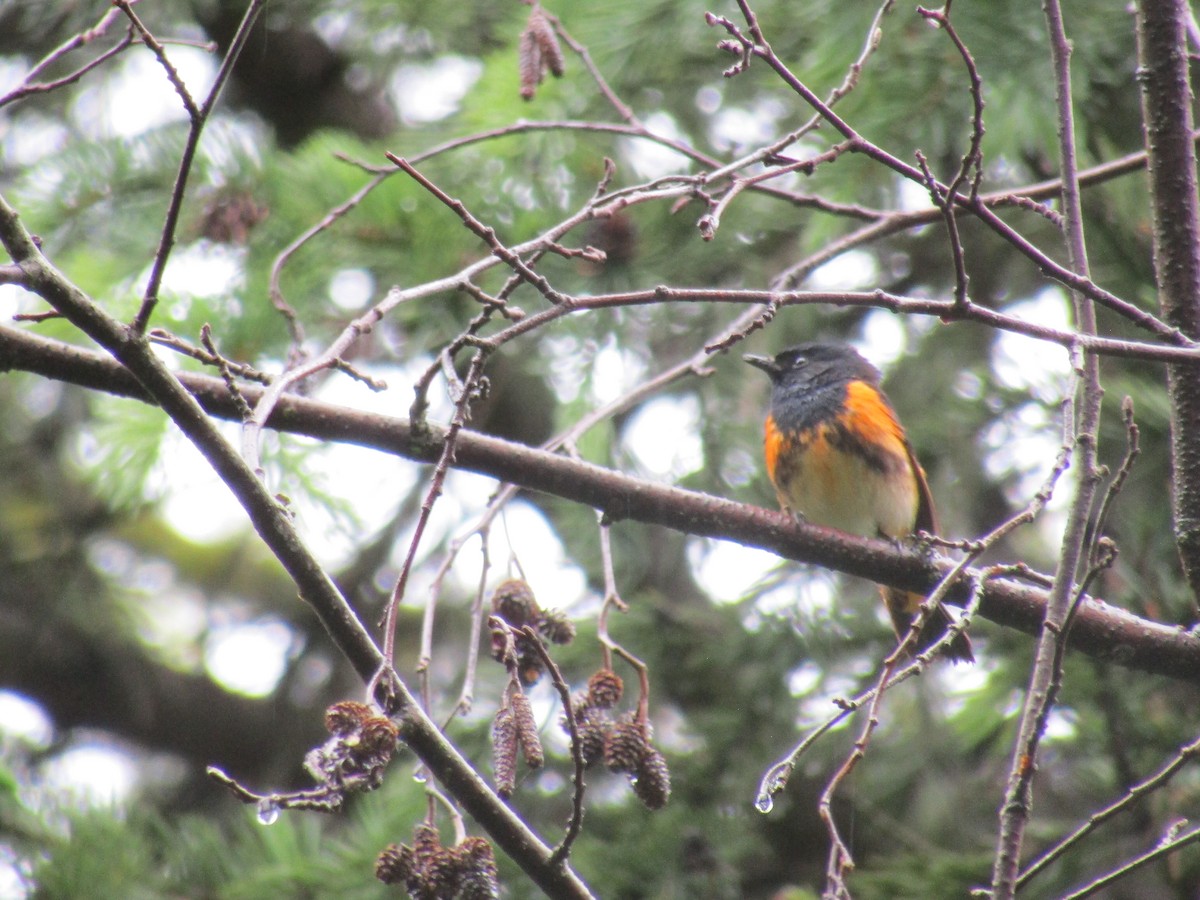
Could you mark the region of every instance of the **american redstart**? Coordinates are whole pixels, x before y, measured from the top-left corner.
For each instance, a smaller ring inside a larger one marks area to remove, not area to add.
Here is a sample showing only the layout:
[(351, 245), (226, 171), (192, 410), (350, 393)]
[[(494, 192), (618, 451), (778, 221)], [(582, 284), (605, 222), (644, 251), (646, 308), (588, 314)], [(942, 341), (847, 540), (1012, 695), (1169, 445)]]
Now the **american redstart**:
[[(924, 473), (890, 403), (879, 387), (881, 373), (852, 347), (831, 343), (806, 343), (782, 351), (773, 358), (747, 355), (745, 361), (767, 372), (774, 386), (765, 426), (765, 456), (767, 471), (783, 508), (810, 522), (859, 535), (900, 540), (919, 530), (934, 533), (937, 527), (930, 490)], [(899, 638), (908, 632), (924, 599), (921, 594), (881, 586), (880, 590)], [(926, 649), (943, 636), (953, 620), (941, 604), (930, 612), (917, 642), (918, 651)], [(974, 661), (970, 640), (960, 632), (943, 651), (951, 660)]]

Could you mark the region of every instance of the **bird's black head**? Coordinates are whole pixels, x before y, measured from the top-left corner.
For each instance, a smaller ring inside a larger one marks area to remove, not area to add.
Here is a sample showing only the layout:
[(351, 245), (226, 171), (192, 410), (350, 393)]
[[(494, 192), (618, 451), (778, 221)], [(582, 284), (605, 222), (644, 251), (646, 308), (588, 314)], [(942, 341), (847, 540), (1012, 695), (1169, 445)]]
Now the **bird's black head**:
[(812, 388), (859, 380), (878, 385), (880, 372), (851, 346), (838, 343), (810, 342), (797, 345), (782, 351), (773, 358), (749, 355), (744, 356), (745, 361), (765, 371), (776, 386), (783, 385), (789, 387)]

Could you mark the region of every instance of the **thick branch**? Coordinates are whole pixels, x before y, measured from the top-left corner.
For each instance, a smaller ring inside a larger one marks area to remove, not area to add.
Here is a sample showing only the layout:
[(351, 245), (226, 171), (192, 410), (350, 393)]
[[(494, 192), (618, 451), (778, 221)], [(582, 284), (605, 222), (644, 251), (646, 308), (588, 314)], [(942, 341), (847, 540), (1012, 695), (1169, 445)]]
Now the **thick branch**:
[[(93, 360), (108, 362), (142, 398), (152, 398), (195, 445), (242, 505), (261, 538), (288, 572), (304, 598), (314, 609), (339, 649), (366, 681), (374, 678), (383, 664), (381, 653), (341, 593), (300, 538), (290, 519), (185, 387), (157, 357), (149, 340), (135, 328), (115, 321), (47, 261), (18, 220), (16, 212), (0, 196), (0, 240), (16, 264), (27, 274), (29, 286), (83, 332), (106, 348), (121, 364), (93, 355)], [(590, 892), (569, 867), (547, 865), (552, 852), (487, 786), (466, 759), (449, 743), (403, 685), (394, 678), (393, 711), (401, 723), (403, 739), (464, 807), (545, 893), (556, 898), (589, 898)], [(10, 353), (0, 350), (0, 369), (9, 367)]]
[[(1193, 122), (1186, 29), (1190, 11), (1185, 0), (1144, 0), (1138, 3), (1138, 40), (1139, 68), (1151, 190), (1156, 280), (1164, 319), (1192, 339), (1200, 335), (1200, 203), (1197, 192), (1196, 155), (1191, 133)], [(1193, 596), (1200, 598), (1200, 443), (1194, 439), (1200, 431), (1200, 366), (1177, 364), (1168, 367), (1168, 387), (1171, 405), (1174, 525), (1177, 545)]]
[[(854, 537), (795, 521), (780, 513), (630, 477), (607, 469), (465, 430), (456, 443), (456, 466), (601, 509), (614, 519), (628, 518), (669, 527), (687, 533), (728, 540), (766, 549), (785, 557), (912, 590), (928, 591), (953, 564), (948, 560), (931, 562), (884, 542)], [(1200, 640), (1182, 629), (1145, 620), (1095, 599), (1084, 603), (1070, 632), (1070, 645), (1082, 652), (1128, 667), (1200, 684)], [(359, 445), (421, 461), (436, 462), (444, 432), (431, 425), (428, 434), (414, 435), (406, 420), (362, 412), (290, 395), (282, 397), (268, 424), (278, 430)], [(0, 368), (19, 369), (110, 393), (146, 400), (146, 394), (125, 370), (106, 356), (0, 325)], [(1039, 630), (1045, 613), (1046, 592), (1011, 582), (989, 581), (980, 612), (992, 621), (1030, 633)], [(220, 378), (185, 373), (179, 379), (209, 413), (238, 421), (237, 405)], [(245, 385), (241, 390), (249, 402), (256, 402), (261, 389)], [(965, 587), (949, 595), (962, 602)]]

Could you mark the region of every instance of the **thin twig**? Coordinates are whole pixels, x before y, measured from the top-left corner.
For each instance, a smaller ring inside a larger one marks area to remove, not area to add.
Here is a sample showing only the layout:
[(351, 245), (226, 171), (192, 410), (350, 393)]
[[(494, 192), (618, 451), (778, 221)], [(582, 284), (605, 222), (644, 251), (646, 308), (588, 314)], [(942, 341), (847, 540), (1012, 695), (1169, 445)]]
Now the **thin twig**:
[[(1077, 410), (1067, 421), (1072, 433), (1078, 479), (1062, 540), (1057, 570), (1047, 603), (1045, 626), (1039, 638), (1026, 698), (1018, 726), (1010, 772), (1000, 816), (991, 885), (994, 900), (1010, 900), (1015, 894), (1024, 834), (1031, 816), (1033, 776), (1041, 740), (1063, 679), (1062, 665), (1066, 646), (1066, 633), (1078, 607), (1077, 587), (1080, 565), (1085, 563), (1088, 526), (1101, 475), (1096, 459), (1102, 392), (1099, 375), (1099, 361), (1096, 355), (1080, 350), (1075, 361)], [(1045, 0), (1043, 7), (1049, 33), (1059, 119), (1060, 164), (1063, 186), (1064, 234), (1071, 271), (1086, 279), (1089, 275), (1077, 162), (1070, 68), (1070, 48), (1059, 0)], [(1072, 298), (1078, 332), (1089, 335), (1097, 333), (1095, 302), (1091, 296), (1075, 291)]]
[(963, 155), (959, 169), (948, 185), (947, 196), (955, 195), (970, 173), (974, 173), (971, 177), (970, 200), (977, 199), (983, 172), (982, 142), (985, 132), (983, 117), (984, 104), (982, 79), (972, 55), (953, 25), (950, 16), (950, 2), (946, 4), (941, 10), (932, 10), (917, 6), (917, 14), (935, 24), (947, 34), (961, 58), (968, 76), (973, 107), (971, 138), (967, 152)]
[(1028, 883), (1051, 864), (1071, 850), (1095, 830), (1119, 814), (1128, 810), (1141, 799), (1165, 785), (1188, 764), (1200, 755), (1200, 737), (1180, 748), (1177, 753), (1154, 773), (1130, 787), (1122, 797), (1102, 809), (1092, 813), (1087, 821), (1057, 843), (1043, 852), (1038, 858), (1022, 871), (1016, 883), (1017, 891), (1024, 889)]
[(572, 704), (570, 688), (557, 665), (549, 653), (541, 636), (535, 628), (525, 624), (519, 632), (534, 649), (546, 670), (550, 675), (552, 684), (559, 695), (568, 729), (572, 758), (574, 766), (572, 812), (564, 836), (551, 855), (549, 866), (565, 862), (569, 858), (571, 847), (581, 832), (586, 786), (584, 777), (585, 762)]
[[(1180, 346), (1097, 336), (1037, 323), (974, 304), (961, 308), (955, 301), (902, 296), (881, 290), (865, 291), (782, 291), (712, 288), (678, 288), (664, 285), (648, 290), (584, 296), (567, 295), (568, 303), (565, 307), (550, 307), (529, 315), (475, 345), (493, 349), (568, 315), (589, 310), (683, 302), (747, 304), (759, 307), (758, 316), (766, 309), (809, 304), (822, 304), (842, 307), (869, 306), (904, 314), (929, 316), (951, 321), (968, 321), (1056, 344), (1068, 350), (1079, 346), (1098, 355), (1167, 361), (1194, 361), (1200, 358), (1200, 345)], [(728, 345), (711, 342), (707, 346), (713, 350), (728, 349)]]
[(487, 244), (493, 253), (538, 290), (551, 303), (557, 305), (564, 303), (566, 298), (552, 286), (546, 278), (533, 270), (514, 252), (500, 241), (493, 229), (485, 225), (472, 215), (462, 202), (450, 196), (422, 174), (408, 161), (388, 152), (385, 156), (441, 202), (455, 212), (467, 227)]
[[(948, 560), (919, 555), (883, 541), (841, 535), (800, 523), (787, 514), (634, 477), (535, 448), (464, 430), (455, 449), (457, 467), (595, 509), (610, 510), (612, 516), (658, 525), (699, 537), (730, 540), (792, 559), (909, 590), (928, 590), (951, 565)], [(1115, 662), (1126, 670), (1159, 674), (1186, 684), (1200, 683), (1200, 638), (1176, 626), (1157, 622), (1095, 599), (1082, 605), (1069, 640), (1080, 653)], [(279, 403), (271, 426), (279, 431), (331, 442), (347, 442), (393, 456), (434, 464), (440, 456), (444, 429), (433, 425), (419, 435), (405, 418), (365, 412), (290, 394)], [(104, 352), (91, 351), (0, 324), (0, 354), (11, 368), (118, 396), (148, 402), (147, 389)], [(989, 584), (980, 612), (992, 622), (1034, 635), (1044, 619), (1046, 576), (1017, 565), (1008, 578)], [(170, 385), (192, 396), (205, 418), (239, 419), (221, 379), (187, 371), (171, 373)], [(378, 653), (364, 653), (342, 619), (339, 613), (321, 617), (365, 680), (379, 671)], [(265, 391), (251, 384), (242, 387), (248, 402), (260, 401)], [(293, 565), (286, 545), (271, 532), (271, 546)], [(0, 241), (11, 223), (0, 195)], [(252, 493), (276, 509), (260, 482)], [(1123, 652), (1114, 661), (1111, 651), (1115, 643)]]
[(209, 119), (263, 5), (266, 0), (251, 0), (217, 72), (212, 86), (202, 104), (197, 107), (168, 61), (162, 47), (142, 25), (132, 10), (129, 0), (114, 0), (114, 4), (126, 12), (163, 65), (182, 100), (191, 120), (162, 230), (140, 306), (131, 325), (136, 334), (144, 334), (157, 303), (161, 283), (175, 239), (187, 184), (203, 130)]
[[(405, 595), (408, 578), (414, 564), (417, 551), (436, 500), (441, 494), (445, 478), (453, 461), (457, 437), (468, 417), (474, 389), (480, 377), (487, 354), (480, 351), (473, 358), (456, 405), (455, 414), (442, 442), (442, 451), (430, 482), (407, 553), (391, 595), (385, 608), (383, 627), (383, 658), (388, 665), (393, 664), (394, 658), (396, 624), (399, 606)], [(428, 709), (429, 701), (426, 672), (429, 660), (422, 657), (418, 664), (418, 670), (422, 675), (423, 693)], [(426, 613), (427, 618), (432, 618), (433, 599), (432, 597)]]
[(918, 14), (936, 25), (949, 36), (962, 60), (970, 82), (970, 91), (973, 102), (972, 128), (969, 148), (960, 161), (959, 169), (951, 179), (944, 194), (937, 188), (923, 155), (918, 151), (917, 158), (935, 206), (941, 210), (947, 228), (949, 245), (955, 270), (955, 301), (958, 306), (964, 307), (969, 303), (968, 290), (969, 280), (965, 263), (965, 255), (957, 223), (955, 197), (972, 171), (970, 198), (976, 201), (982, 177), (982, 142), (984, 134), (983, 111), (984, 107), (982, 81), (973, 57), (953, 26), (949, 14), (949, 3), (942, 10), (929, 10), (922, 7), (917, 8)]
[(955, 276), (955, 307), (965, 313), (969, 313), (971, 305), (968, 296), (969, 277), (966, 269), (965, 254), (958, 226), (954, 202), (947, 196), (943, 196), (923, 154), (917, 150), (916, 157), (932, 202), (942, 213), (947, 232), (947, 238), (953, 263)]
[(916, 631), (911, 630), (885, 660), (868, 707), (865, 723), (849, 754), (824, 787), (817, 804), (818, 813), (826, 828), (830, 841), (830, 847), (827, 858), (823, 896), (849, 900), (850, 896), (845, 877), (855, 867), (852, 854), (842, 838), (832, 812), (832, 802), (836, 790), (865, 756), (871, 737), (880, 723), (879, 710), (885, 688), (890, 682), (898, 664), (906, 653), (909, 645), (915, 638)]
[(68, 53), (93, 41), (104, 34), (113, 20), (121, 15), (119, 10), (111, 9), (92, 28), (79, 33), (54, 50), (33, 67), (18, 86), (0, 98), (0, 108), (34, 94), (50, 92), (77, 82), (90, 72), (130, 47), (134, 41), (134, 32), (131, 25), (125, 35), (113, 46), (68, 74), (49, 81), (39, 82), (34, 79)]
[(1126, 432), (1126, 450), (1116, 473), (1104, 492), (1092, 528), (1092, 538), (1093, 550), (1089, 555), (1089, 564), (1095, 565), (1095, 555), (1099, 542), (1103, 537), (1111, 510), (1123, 488), (1125, 482), (1132, 471), (1140, 452), (1140, 431), (1134, 419), (1133, 399), (1127, 395), (1122, 402), (1122, 416)]
[(343, 217), (356, 208), (372, 191), (386, 180), (387, 174), (376, 175), (344, 202), (329, 210), (321, 220), (302, 233), (277, 254), (272, 264), (269, 280), (268, 295), (272, 304), (284, 318), (290, 334), (294, 352), (299, 351), (305, 340), (304, 328), (295, 309), (287, 302), (281, 287), (282, 270), (294, 255), (311, 240), (331, 228)]
[(232, 794), (244, 803), (256, 805), (260, 818), (265, 822), (270, 822), (283, 809), (305, 810), (332, 813), (340, 809), (344, 800), (343, 793), (334, 786), (326, 785), (317, 788), (290, 792), (257, 793), (244, 786), (215, 766), (210, 766), (205, 770), (208, 777), (227, 788)]
[(608, 83), (592, 59), (587, 47), (573, 38), (567, 31), (558, 17), (543, 9), (543, 14), (553, 27), (558, 36), (580, 59), (602, 95), (617, 113), (620, 118), (643, 134), (650, 134), (649, 130), (639, 120), (631, 107), (622, 101)]
[(647, 665), (643, 661), (632, 654), (610, 636), (608, 625), (608, 614), (613, 608), (624, 613), (629, 608), (621, 598), (617, 588), (611, 548), (610, 527), (601, 513), (599, 519), (600, 544), (605, 586), (605, 595), (598, 617), (598, 638), (602, 646), (604, 668), (612, 669), (612, 654), (619, 656), (637, 672), (639, 679), (639, 698), (637, 708), (637, 722), (644, 725), (648, 719), (650, 685)]
[(1200, 840), (1200, 825), (1186, 830), (1187, 820), (1181, 819), (1170, 825), (1160, 842), (1153, 848), (1127, 862), (1111, 872), (1096, 879), (1079, 889), (1063, 896), (1062, 900), (1079, 900), (1091, 896), (1131, 874), (1141, 867), (1145, 866)]
[(252, 411), (241, 392), (231, 366), (219, 352), (213, 339), (211, 326), (205, 322), (201, 329), (200, 335), (203, 346), (213, 360), (238, 408), (244, 421), (252, 415)]
[[(937, 190), (972, 212), (999, 236), (1036, 264), (1040, 271), (1080, 294), (1113, 310), (1134, 324), (1178, 345), (1191, 346), (1192, 340), (1179, 329), (1096, 285), (1087, 275), (1057, 262), (997, 216), (981, 198), (948, 193), (947, 186), (934, 182)], [(753, 54), (766, 62), (785, 83), (851, 144), (851, 151), (863, 154), (904, 177), (924, 186), (925, 178), (919, 168), (906, 163), (866, 139), (815, 94), (774, 52), (764, 39), (756, 16), (746, 0), (736, 0), (752, 35)], [(730, 20), (708, 14), (709, 20), (720, 25), (744, 42), (749, 40)], [(1073, 192), (1078, 193), (1077, 169), (1070, 169)], [(1063, 187), (1065, 196), (1069, 188)]]
[(199, 109), (177, 70), (170, 60), (162, 43), (157, 40), (133, 9), (131, 0), (113, 0), (113, 5), (129, 19), (132, 27), (155, 56), (182, 103), (194, 127), (201, 116)]
[(480, 575), (471, 612), (471, 627), (466, 661), (464, 667), (463, 685), (454, 709), (460, 714), (465, 715), (472, 709), (475, 681), (477, 672), (483, 621), (485, 613), (485, 585), (490, 572), (489, 541), (490, 529), (486, 524), (478, 530), (481, 551)]
[(221, 368), (241, 378), (257, 382), (265, 385), (270, 383), (269, 376), (247, 364), (238, 363), (193, 345), (164, 329), (154, 328), (148, 332), (147, 337), (151, 342), (168, 347), (183, 355), (195, 360), (204, 365)]

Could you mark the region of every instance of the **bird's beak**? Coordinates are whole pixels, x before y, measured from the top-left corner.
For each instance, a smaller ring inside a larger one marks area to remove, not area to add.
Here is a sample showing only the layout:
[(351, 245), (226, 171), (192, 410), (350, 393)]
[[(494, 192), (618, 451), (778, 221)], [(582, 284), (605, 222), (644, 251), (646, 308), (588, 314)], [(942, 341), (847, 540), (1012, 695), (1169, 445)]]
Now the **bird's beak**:
[(744, 361), (762, 370), (773, 377), (779, 374), (780, 370), (774, 359), (770, 357), (747, 354), (742, 357)]

